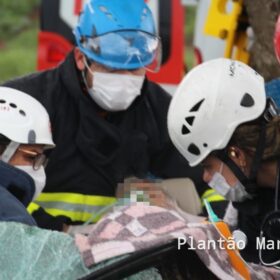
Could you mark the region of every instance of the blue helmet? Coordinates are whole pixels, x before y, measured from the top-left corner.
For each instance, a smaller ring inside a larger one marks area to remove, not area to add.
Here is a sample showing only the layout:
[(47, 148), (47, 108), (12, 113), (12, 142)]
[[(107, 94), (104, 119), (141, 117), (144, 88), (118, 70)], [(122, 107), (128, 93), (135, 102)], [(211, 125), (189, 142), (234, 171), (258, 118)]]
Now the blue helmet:
[(91, 60), (111, 68), (120, 69), (135, 69), (144, 67), (152, 71), (157, 71), (160, 65), (161, 53), (161, 43), (159, 38), (156, 33), (152, 12), (143, 0), (89, 0), (84, 7), (78, 23), (74, 31), (76, 42), (81, 51)]

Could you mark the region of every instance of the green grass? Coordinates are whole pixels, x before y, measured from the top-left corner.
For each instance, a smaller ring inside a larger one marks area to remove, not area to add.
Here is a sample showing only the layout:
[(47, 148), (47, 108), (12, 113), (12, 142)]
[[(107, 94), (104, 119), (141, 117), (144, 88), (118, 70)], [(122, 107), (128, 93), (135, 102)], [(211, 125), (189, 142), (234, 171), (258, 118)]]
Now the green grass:
[(23, 31), (19, 34), (12, 37), (8, 42), (4, 42), (4, 46), (0, 48), (0, 81), (1, 83), (15, 77), (30, 73), (36, 70), (37, 48), (37, 34), (38, 32), (37, 21), (33, 26)]

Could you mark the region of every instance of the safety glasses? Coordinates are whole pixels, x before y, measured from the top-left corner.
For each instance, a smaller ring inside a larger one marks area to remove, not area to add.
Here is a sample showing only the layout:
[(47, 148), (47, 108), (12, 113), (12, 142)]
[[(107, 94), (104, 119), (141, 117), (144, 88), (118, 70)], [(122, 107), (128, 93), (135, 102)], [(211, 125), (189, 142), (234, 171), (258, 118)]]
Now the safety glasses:
[(114, 69), (125, 69), (129, 70), (134, 69), (144, 68), (148, 71), (155, 72), (159, 70), (161, 63), (162, 50), (160, 38), (145, 32), (133, 30), (128, 30), (126, 31), (120, 31), (108, 33), (94, 38), (86, 38), (82, 44), (83, 48), (87, 51), (86, 55), (93, 61)]
[(267, 100), (266, 104), (266, 108), (263, 114), (264, 118), (267, 122), (271, 121), (274, 117), (279, 116), (279, 109), (276, 104), (274, 100), (270, 97), (268, 97)]
[(18, 148), (17, 150), (27, 155), (29, 159), (33, 162), (33, 168), (34, 170), (38, 170), (41, 166), (46, 167), (47, 163), (48, 163), (48, 159), (45, 154), (41, 153), (38, 153), (34, 151), (27, 150), (22, 148)]

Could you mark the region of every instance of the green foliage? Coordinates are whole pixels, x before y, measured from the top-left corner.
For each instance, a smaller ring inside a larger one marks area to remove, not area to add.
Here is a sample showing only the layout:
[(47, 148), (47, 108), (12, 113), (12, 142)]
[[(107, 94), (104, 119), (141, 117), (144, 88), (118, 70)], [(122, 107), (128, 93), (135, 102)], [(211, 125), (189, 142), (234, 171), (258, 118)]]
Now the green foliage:
[(31, 25), (32, 23), (32, 17), (31, 19), (32, 14), (39, 5), (39, 0), (25, 0), (21, 1), (17, 0), (0, 0), (0, 40), (6, 40), (13, 36), (21, 30)]
[(1, 11), (5, 11), (5, 12), (9, 11), (13, 11), (12, 14), (24, 15), (28, 14), (34, 7), (38, 6), (39, 2), (39, 0), (26, 0), (22, 1), (16, 0), (0, 0)]
[(34, 17), (36, 14), (40, 1), (41, 0), (0, 0), (0, 78), (0, 82), (34, 71), (35, 69), (37, 50), (37, 41), (38, 21)]
[(185, 24), (184, 28), (185, 32), (185, 43), (188, 44), (192, 44), (193, 40), (193, 33), (194, 29), (196, 12), (197, 8), (196, 6), (187, 6), (185, 10)]
[(37, 50), (37, 35), (38, 31), (37, 22), (34, 22), (32, 27), (25, 31), (15, 36), (5, 44), (5, 47), (0, 50), (0, 83), (12, 78), (19, 76), (35, 71), (36, 66)]
[(193, 37), (195, 21), (196, 11), (196, 6), (190, 6), (186, 8), (185, 13), (185, 24), (184, 28), (185, 38), (185, 60), (186, 70), (189, 71), (194, 65), (194, 58), (193, 41)]
[[(33, 15), (39, 5), (40, 0), (0, 0), (0, 79), (0, 83), (12, 78), (36, 71), (37, 47), (38, 22), (34, 19)], [(192, 43), (196, 9), (196, 7), (187, 7), (185, 15), (185, 63), (189, 71), (192, 68), (194, 59)]]

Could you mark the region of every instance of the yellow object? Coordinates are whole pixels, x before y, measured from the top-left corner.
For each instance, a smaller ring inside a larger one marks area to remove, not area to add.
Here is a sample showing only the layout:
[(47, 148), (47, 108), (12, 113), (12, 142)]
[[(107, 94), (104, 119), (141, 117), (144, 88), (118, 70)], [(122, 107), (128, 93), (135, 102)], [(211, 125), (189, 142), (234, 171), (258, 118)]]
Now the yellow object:
[(244, 32), (238, 32), (238, 34), (236, 37), (236, 41), (235, 43), (236, 47), (236, 51), (234, 54), (234, 59), (241, 61), (248, 64), (249, 60), (249, 53), (247, 50), (248, 39), (246, 33)]
[[(249, 58), (249, 54), (247, 50), (247, 39), (246, 30), (240, 31), (238, 29), (239, 20), (242, 10), (243, 0), (212, 0), (210, 6), (207, 18), (205, 23), (204, 32), (207, 35), (213, 36), (225, 40), (225, 44), (224, 57), (228, 58), (232, 58), (248, 63)], [(228, 7), (231, 3), (231, 11), (227, 12)]]
[(218, 194), (215, 190), (211, 188), (212, 189), (207, 189), (203, 194), (201, 197), (202, 205), (202, 206), (206, 206), (204, 204), (204, 199), (205, 199), (209, 202), (214, 202), (225, 201), (225, 199), (222, 195)]
[(31, 214), (39, 209), (41, 207), (39, 205), (33, 202), (32, 202), (28, 205), (27, 210), (29, 214)]

